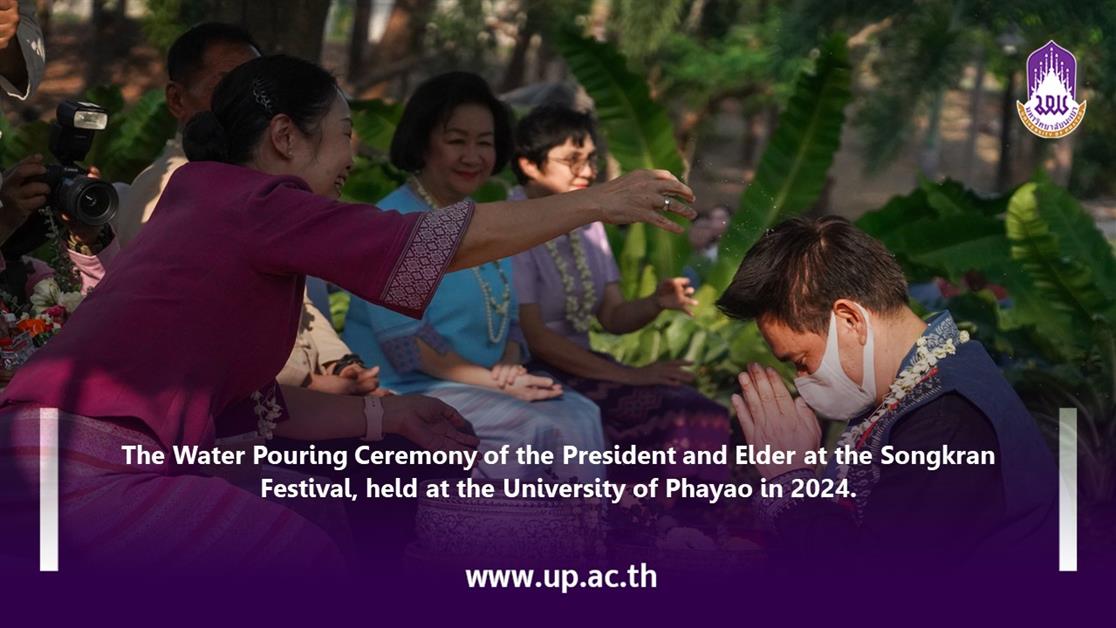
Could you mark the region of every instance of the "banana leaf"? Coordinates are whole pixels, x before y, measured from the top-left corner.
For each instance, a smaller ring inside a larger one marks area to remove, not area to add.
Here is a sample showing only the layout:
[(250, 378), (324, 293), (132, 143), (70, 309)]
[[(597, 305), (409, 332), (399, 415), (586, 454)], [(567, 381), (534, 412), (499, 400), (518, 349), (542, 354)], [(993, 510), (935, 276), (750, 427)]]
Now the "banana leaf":
[(406, 176), (392, 167), (384, 161), (361, 156), (357, 156), (351, 173), (342, 191), (342, 198), (347, 201), (368, 203), (374, 204), (387, 195), (404, 182)]
[(919, 189), (925, 193), (927, 204), (936, 211), (937, 215), (942, 217), (977, 214), (985, 216), (1002, 216), (1006, 210), (1010, 194), (987, 198), (978, 195), (955, 180), (947, 179), (939, 183), (921, 177)]
[(0, 116), (0, 165), (5, 169), (10, 168), (25, 157), (35, 154), (42, 154), (45, 158), (49, 158), (49, 142), (50, 132), (49, 123), (42, 121), (36, 121), (17, 127), (10, 126), (3, 116)]
[(177, 123), (165, 106), (165, 96), (163, 90), (152, 90), (147, 92), (131, 107), (110, 114), (108, 127), (96, 135), (93, 145), (85, 162), (98, 167), (104, 180), (130, 182), (159, 155), (168, 140), (174, 136)]
[(741, 197), (740, 209), (734, 216), (721, 246), (720, 258), (707, 279), (720, 290), (726, 288), (745, 254), (765, 230), (780, 220), (801, 213), (814, 205), (826, 185), (828, 172), (840, 143), (841, 132), (845, 118), (844, 111), (851, 98), (851, 68), (846, 40), (836, 35), (824, 44), (812, 71), (805, 71), (798, 77), (791, 97), (761, 159), (754, 178)]
[(353, 128), (361, 142), (372, 149), (385, 154), (389, 151), (392, 138), (401, 116), (403, 108), (400, 104), (389, 103), (376, 99), (371, 100), (354, 101), (350, 103), (353, 120)]
[[(639, 169), (664, 169), (682, 178), (685, 171), (685, 165), (677, 147), (673, 125), (664, 107), (654, 101), (644, 78), (630, 71), (625, 57), (611, 45), (581, 36), (569, 30), (559, 30), (553, 41), (570, 70), (593, 100), (600, 129), (607, 141), (609, 152), (626, 172)], [(645, 242), (647, 260), (654, 268), (659, 277), (669, 277), (679, 273), (690, 253), (687, 238), (637, 223), (629, 228), (629, 241), (634, 234)]]
[(891, 251), (902, 252), (902, 259), (907, 262), (909, 279), (922, 282), (934, 277), (943, 277), (959, 286), (964, 280), (965, 273), (975, 270), (988, 270), (994, 272), (999, 280), (1012, 265), (1009, 245), (1002, 220), (977, 214), (963, 214), (948, 219), (924, 218), (910, 222), (889, 232), (882, 240)]
[(1097, 227), (1093, 218), (1067, 190), (1051, 183), (1040, 183), (1036, 189), (1039, 211), (1042, 217), (1057, 235), (1059, 242), (1059, 249), (1064, 256), (1083, 261), (1091, 270), (1097, 289), (1104, 294), (1107, 300), (1116, 302), (1116, 260), (1111, 245)]
[[(1111, 249), (1098, 257), (1082, 231), (1076, 227), (1078, 220), (1070, 214), (1083, 211), (1063, 196), (1048, 189), (1046, 184), (1029, 183), (1020, 187), (1010, 200), (1006, 223), (1012, 258), (1019, 262), (1030, 278), (1033, 286), (1046, 299), (1048, 307), (1069, 315), (1076, 329), (1087, 330), (1110, 315), (1114, 303), (1098, 285), (1097, 277), (1111, 261)], [(1047, 206), (1040, 210), (1040, 197)]]
[(122, 112), (125, 108), (125, 101), (121, 87), (114, 84), (106, 84), (92, 87), (86, 90), (82, 97), (86, 101), (98, 105), (108, 113), (111, 124), (113, 116)]

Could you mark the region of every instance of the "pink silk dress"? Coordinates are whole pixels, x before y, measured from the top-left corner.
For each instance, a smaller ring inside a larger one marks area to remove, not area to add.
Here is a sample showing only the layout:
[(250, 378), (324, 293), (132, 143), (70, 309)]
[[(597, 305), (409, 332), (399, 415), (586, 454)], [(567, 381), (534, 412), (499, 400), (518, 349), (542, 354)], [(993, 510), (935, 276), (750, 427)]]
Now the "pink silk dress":
[[(471, 218), (473, 206), (468, 202), (434, 212), (404, 215), (315, 195), (300, 178), (272, 176), (239, 166), (200, 161), (183, 166), (172, 177), (149, 223), (55, 338), (22, 367), (0, 398), (0, 513), (37, 513), (39, 408), (58, 408), (61, 419), (61, 556), (129, 564), (177, 558), (200, 565), (221, 562), (255, 566), (340, 558), (323, 532), (288, 509), (188, 468), (125, 466), (121, 445), (141, 443), (166, 450), (175, 445), (211, 446), (216, 436), (254, 430), (261, 418), (284, 421), (286, 410), (274, 379), (291, 352), (301, 314), (305, 275), (319, 276), (376, 303), (411, 316), (421, 316), (456, 251)], [(35, 521), (0, 515), (0, 551), (36, 548), (26, 535), (18, 542), (7, 528)]]

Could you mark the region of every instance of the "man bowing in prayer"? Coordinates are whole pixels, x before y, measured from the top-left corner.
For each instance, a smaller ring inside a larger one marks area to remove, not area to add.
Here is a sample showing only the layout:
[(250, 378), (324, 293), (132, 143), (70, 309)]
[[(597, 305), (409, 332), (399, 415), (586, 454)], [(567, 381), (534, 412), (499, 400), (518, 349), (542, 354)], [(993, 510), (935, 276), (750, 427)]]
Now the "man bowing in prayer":
[[(748, 252), (733, 281), (717, 304), (729, 317), (754, 320), (777, 359), (794, 364), (798, 397), (793, 397), (776, 371), (753, 364), (739, 376), (742, 393), (732, 400), (746, 439), (754, 447), (796, 452), (787, 464), (757, 465), (768, 483), (784, 486), (783, 497), (761, 499), (761, 515), (774, 529), (777, 549), (791, 557), (816, 559), (825, 552), (843, 551), (870, 562), (938, 562), (943, 565), (990, 560), (1053, 567), (1052, 536), (1056, 476), (1051, 456), (1033, 419), (984, 349), (960, 330), (947, 311), (922, 320), (908, 306), (907, 285), (900, 266), (883, 245), (841, 218), (831, 216), (818, 219), (793, 218), (768, 231)], [(818, 418), (847, 422), (834, 450), (815, 466), (805, 453), (822, 448)], [(897, 464), (910, 459), (923, 464)]]

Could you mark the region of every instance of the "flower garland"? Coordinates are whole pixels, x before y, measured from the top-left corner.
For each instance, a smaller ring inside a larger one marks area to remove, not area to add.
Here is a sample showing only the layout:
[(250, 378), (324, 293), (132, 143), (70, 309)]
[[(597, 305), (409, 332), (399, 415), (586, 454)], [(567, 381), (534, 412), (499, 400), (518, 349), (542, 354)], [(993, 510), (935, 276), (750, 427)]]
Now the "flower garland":
[(596, 305), (596, 290), (586, 256), (580, 230), (574, 230), (567, 235), (575, 265), (582, 285), (582, 298), (578, 299), (574, 286), (574, 279), (570, 273), (568, 263), (557, 249), (557, 239), (546, 242), (545, 247), (554, 262), (562, 282), (565, 299), (566, 319), (577, 332), (584, 333), (589, 330)]
[(67, 292), (77, 290), (80, 286), (80, 273), (70, 260), (66, 243), (68, 239), (63, 233), (58, 224), (53, 211), (49, 207), (45, 206), (37, 210), (45, 216), (48, 230), (48, 237), (54, 244), (54, 259), (51, 264), (59, 284)]
[(257, 433), (266, 440), (271, 440), (274, 436), (277, 420), (284, 414), (276, 396), (275, 385), (271, 385), (266, 396), (259, 389), (251, 394), (251, 398), (255, 404), (254, 411), (257, 417)]
[[(488, 338), (491, 343), (498, 344), (504, 339), (510, 325), (511, 314), (510, 307), (512, 292), (510, 283), (502, 267), (498, 261), (490, 262), (496, 269), (503, 289), (500, 299), (495, 298), (491, 287), (484, 278), (479, 268), (475, 267), (471, 269), (481, 289), (484, 301)], [(441, 206), (423, 186), (416, 176), (412, 175), (409, 179), (409, 183), (418, 196), (432, 209), (436, 209)], [(495, 321), (499, 316), (499, 324)]]
[[(863, 446), (871, 432), (881, 419), (889, 412), (896, 410), (900, 401), (909, 394), (919, 385), (938, 373), (938, 362), (956, 353), (956, 346), (950, 337), (941, 344), (928, 349), (926, 336), (922, 336), (916, 342), (916, 358), (907, 368), (902, 371), (890, 386), (889, 391), (880, 405), (866, 420), (846, 430), (838, 441), (836, 447), (858, 449)], [(838, 465), (838, 478), (843, 479), (848, 475), (850, 464)], [(959, 345), (969, 341), (969, 333), (961, 330), (958, 337)]]

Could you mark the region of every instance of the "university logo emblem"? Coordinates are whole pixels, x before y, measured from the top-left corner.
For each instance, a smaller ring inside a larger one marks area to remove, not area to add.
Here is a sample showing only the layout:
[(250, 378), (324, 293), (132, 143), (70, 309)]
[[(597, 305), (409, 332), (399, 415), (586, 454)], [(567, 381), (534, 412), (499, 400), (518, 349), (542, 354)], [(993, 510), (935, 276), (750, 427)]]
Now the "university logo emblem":
[(1027, 60), (1027, 101), (1023, 103), (1017, 102), (1017, 109), (1021, 120), (1028, 130), (1040, 137), (1051, 139), (1062, 138), (1074, 131), (1085, 115), (1086, 102), (1076, 102), (1076, 57), (1052, 40), (1031, 53)]

